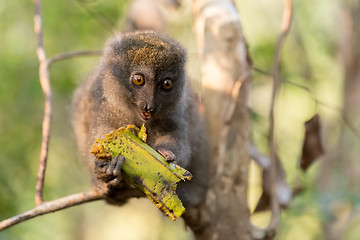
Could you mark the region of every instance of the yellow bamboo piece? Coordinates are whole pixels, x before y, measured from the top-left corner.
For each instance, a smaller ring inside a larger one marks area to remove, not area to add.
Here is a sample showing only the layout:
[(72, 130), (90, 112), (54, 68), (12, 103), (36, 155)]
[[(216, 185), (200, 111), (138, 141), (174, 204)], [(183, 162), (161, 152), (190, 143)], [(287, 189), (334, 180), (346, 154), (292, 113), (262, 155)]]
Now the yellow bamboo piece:
[(168, 163), (164, 157), (145, 143), (147, 137), (146, 130), (144, 126), (140, 129), (133, 125), (128, 125), (126, 128), (122, 127), (107, 134), (103, 140), (96, 139), (96, 144), (92, 146), (91, 152), (100, 160), (109, 161), (114, 157), (121, 155), (125, 157), (125, 161), (122, 167), (122, 174), (126, 180), (145, 193), (148, 198), (163, 212), (173, 221), (177, 220), (186, 211), (176, 193), (177, 182), (181, 180), (186, 181), (192, 178), (191, 173), (185, 169), (173, 163)]

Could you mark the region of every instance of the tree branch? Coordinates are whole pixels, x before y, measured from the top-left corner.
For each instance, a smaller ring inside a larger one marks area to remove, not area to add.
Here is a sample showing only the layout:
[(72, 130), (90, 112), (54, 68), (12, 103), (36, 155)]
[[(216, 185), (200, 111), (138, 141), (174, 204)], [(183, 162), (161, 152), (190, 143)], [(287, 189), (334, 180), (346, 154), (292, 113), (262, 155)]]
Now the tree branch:
[(105, 198), (104, 197), (103, 193), (100, 192), (94, 189), (93, 191), (79, 193), (67, 196), (62, 198), (47, 202), (43, 202), (39, 204), (34, 208), (21, 214), (12, 217), (7, 219), (0, 222), (0, 231), (19, 223), (41, 215), (57, 211), (84, 203), (93, 201)]
[(37, 37), (37, 48), (36, 52), (38, 57), (39, 63), (39, 77), (43, 92), (45, 97), (44, 112), (44, 116), (42, 126), (42, 139), (40, 157), (40, 162), (38, 172), (36, 185), (35, 204), (37, 205), (41, 204), (44, 200), (43, 195), (43, 190), (45, 173), (48, 155), (49, 141), (50, 140), (51, 128), (50, 129), (52, 114), (52, 93), (51, 89), (47, 62), (45, 52), (43, 45), (42, 23), (41, 12), (41, 0), (35, 0), (34, 30)]
[(64, 53), (58, 54), (48, 59), (47, 62), (48, 68), (54, 63), (59, 61), (76, 57), (85, 56), (98, 56), (102, 54), (102, 50), (95, 50), (91, 51), (75, 51)]
[(273, 77), (274, 81), (273, 86), (271, 102), (269, 120), (269, 147), (271, 164), (270, 169), (271, 191), (271, 206), (272, 214), (270, 222), (266, 229), (268, 236), (273, 236), (277, 228), (279, 222), (280, 216), (280, 207), (277, 196), (276, 191), (276, 178), (277, 174), (276, 163), (276, 155), (274, 133), (275, 122), (274, 119), (274, 114), (275, 100), (280, 84), (280, 64), (281, 50), (284, 41), (290, 29), (292, 17), (292, 0), (284, 0), (284, 6), (282, 24), (281, 32), (276, 45), (276, 49), (274, 61), (273, 72)]

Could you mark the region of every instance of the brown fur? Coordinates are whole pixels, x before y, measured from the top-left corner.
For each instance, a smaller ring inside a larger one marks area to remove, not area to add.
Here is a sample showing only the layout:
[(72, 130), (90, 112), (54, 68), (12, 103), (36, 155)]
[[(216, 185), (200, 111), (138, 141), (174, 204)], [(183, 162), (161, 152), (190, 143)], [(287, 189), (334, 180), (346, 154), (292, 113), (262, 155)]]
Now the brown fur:
[[(98, 67), (78, 89), (75, 94), (73, 104), (73, 124), (79, 148), (86, 161), (92, 176), (95, 186), (106, 194), (109, 202), (120, 203), (132, 196), (139, 196), (138, 192), (122, 181), (115, 184), (109, 184), (97, 170), (97, 160), (89, 154), (90, 147), (96, 138), (103, 138), (107, 132), (133, 123), (139, 127), (144, 123), (148, 130), (148, 144), (156, 150), (165, 149), (174, 153), (176, 163), (188, 169), (194, 176), (193, 180), (178, 185), (178, 195), (186, 206), (195, 206), (203, 200), (208, 184), (208, 156), (206, 135), (203, 118), (199, 112), (199, 104), (196, 97), (187, 80), (185, 69), (186, 58), (184, 49), (175, 41), (167, 37), (151, 32), (136, 32), (116, 36), (107, 43), (102, 60)], [(142, 86), (135, 86), (131, 81), (132, 74), (142, 74), (146, 83)], [(173, 87), (170, 91), (160, 88), (165, 79), (171, 79)], [(151, 106), (151, 119), (144, 120), (139, 113), (148, 112)]]

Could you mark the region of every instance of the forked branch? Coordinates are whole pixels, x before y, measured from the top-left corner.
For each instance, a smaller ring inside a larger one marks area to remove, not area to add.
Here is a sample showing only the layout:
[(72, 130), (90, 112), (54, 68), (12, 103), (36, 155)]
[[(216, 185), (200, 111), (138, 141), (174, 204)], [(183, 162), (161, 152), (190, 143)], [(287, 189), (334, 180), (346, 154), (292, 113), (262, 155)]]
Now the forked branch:
[(35, 200), (36, 207), (30, 210), (2, 221), (0, 223), (0, 231), (16, 224), (44, 214), (53, 212), (84, 203), (105, 198), (104, 194), (94, 189), (92, 191), (79, 193), (67, 196), (62, 198), (47, 202), (44, 201), (43, 194), (44, 179), (47, 162), (51, 129), (52, 105), (52, 94), (49, 76), (49, 66), (53, 63), (60, 60), (71, 58), (76, 56), (93, 55), (99, 55), (101, 51), (74, 52), (61, 54), (49, 59), (46, 58), (46, 56), (43, 44), (41, 9), (41, 0), (35, 0), (34, 30), (37, 37), (37, 47), (36, 51), (39, 62), (39, 77), (45, 99), (44, 115), (42, 129), (42, 142), (41, 147), (39, 168), (37, 178)]

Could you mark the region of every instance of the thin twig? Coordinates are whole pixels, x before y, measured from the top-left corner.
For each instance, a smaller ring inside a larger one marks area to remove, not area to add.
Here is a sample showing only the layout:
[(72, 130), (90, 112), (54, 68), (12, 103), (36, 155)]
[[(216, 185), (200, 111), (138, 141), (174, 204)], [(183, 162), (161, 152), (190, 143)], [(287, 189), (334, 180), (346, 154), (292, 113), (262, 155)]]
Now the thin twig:
[(332, 110), (339, 112), (340, 115), (345, 125), (353, 132), (356, 137), (360, 139), (360, 131), (355, 125), (348, 115), (348, 114), (344, 108), (339, 106), (332, 106), (318, 99), (312, 91), (307, 87), (300, 84), (285, 80), (284, 83), (290, 84), (300, 88), (309, 93), (313, 101), (317, 104)]
[(274, 125), (275, 127), (274, 116), (275, 100), (280, 84), (280, 63), (281, 51), (283, 44), (284, 40), (288, 33), (291, 25), (292, 15), (292, 4), (291, 0), (284, 0), (284, 6), (282, 24), (281, 32), (278, 39), (276, 47), (274, 62), (273, 71), (273, 76), (274, 80), (272, 94), (270, 110), (269, 123), (269, 146), (271, 165), (270, 169), (271, 189), (271, 204), (272, 214), (270, 222), (266, 229), (269, 236), (273, 235), (278, 225), (280, 217), (280, 206), (277, 198), (276, 189), (276, 177), (277, 173), (276, 166), (276, 155), (274, 135)]
[(85, 56), (98, 56), (102, 54), (102, 50), (95, 50), (91, 51), (75, 51), (64, 53), (59, 54), (52, 57), (47, 60), (47, 64), (49, 68), (53, 63), (54, 63), (59, 61), (76, 57)]
[[(360, 139), (360, 131), (349, 117), (348, 114), (345, 109), (339, 106), (333, 106), (318, 99), (312, 91), (311, 89), (301, 84), (286, 80), (287, 79), (280, 79), (281, 82), (292, 85), (301, 89), (302, 89), (308, 93), (313, 101), (317, 104), (319, 105), (335, 111), (339, 112), (340, 115), (344, 123), (354, 134), (354, 135)], [(254, 65), (253, 70), (262, 74), (266, 76), (272, 76), (272, 74), (267, 71), (255, 66)]]
[(42, 27), (41, 8), (41, 0), (35, 0), (35, 9), (34, 26), (34, 30), (37, 36), (37, 50), (36, 50), (39, 62), (39, 77), (42, 88), (45, 98), (44, 115), (42, 127), (42, 139), (40, 157), (40, 161), (38, 173), (37, 178), (35, 200), (35, 204), (38, 205), (44, 201), (43, 194), (44, 179), (46, 167), (47, 162), (48, 154), (49, 141), (51, 132), (50, 128), (52, 115), (52, 94), (48, 70), (48, 66), (46, 58), (45, 51), (43, 45)]
[(114, 28), (115, 30), (116, 26), (113, 20), (108, 17), (104, 14), (98, 11), (95, 11), (88, 6), (89, 1), (77, 0), (78, 4), (90, 15), (101, 25), (99, 26), (106, 28), (109, 32), (114, 33)]
[(102, 192), (95, 190), (91, 190), (93, 191), (79, 193), (67, 196), (62, 198), (47, 202), (43, 202), (32, 209), (23, 213), (2, 221), (0, 223), (0, 231), (22, 222), (38, 216), (57, 211), (74, 206), (84, 203), (102, 199), (105, 197)]
[(254, 144), (255, 143), (250, 143), (250, 148), (249, 150), (251, 158), (264, 170), (269, 169), (270, 165), (270, 159), (266, 156), (262, 154), (261, 153), (258, 149)]
[(272, 73), (267, 71), (255, 66), (253, 66), (253, 70), (262, 74), (268, 76), (272, 77), (274, 75)]

